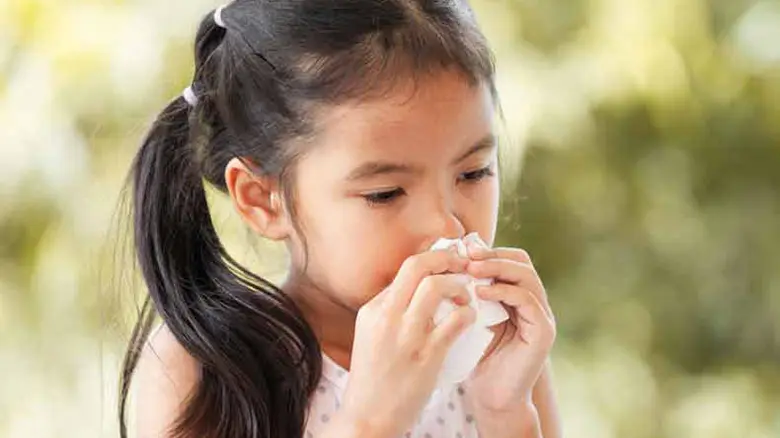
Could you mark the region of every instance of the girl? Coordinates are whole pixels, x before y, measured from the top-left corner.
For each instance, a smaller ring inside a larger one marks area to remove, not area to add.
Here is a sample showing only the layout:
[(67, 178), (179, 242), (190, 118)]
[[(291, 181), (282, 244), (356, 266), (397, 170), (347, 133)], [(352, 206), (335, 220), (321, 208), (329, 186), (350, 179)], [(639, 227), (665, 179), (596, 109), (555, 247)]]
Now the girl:
[[(138, 434), (143, 437), (474, 437), (557, 437), (559, 433), (546, 360), (555, 335), (554, 322), (542, 285), (525, 251), (470, 244), (467, 258), (450, 251), (427, 251), (439, 237), (457, 238), (473, 232), (492, 243), (496, 227), (499, 191), (493, 117), (496, 102), (492, 56), (467, 4), (454, 0), (237, 0), (202, 19), (195, 43), (196, 67), (192, 86), (165, 108), (147, 135), (133, 165), (134, 233), (138, 260), (150, 295), (133, 334), (124, 368), (120, 411), (122, 436), (127, 436), (124, 414), (132, 374), (138, 374)], [(279, 288), (236, 263), (221, 245), (211, 220), (203, 185), (203, 179), (229, 195), (239, 215), (257, 234), (286, 243), (291, 262), (288, 278)], [(501, 302), (512, 314), (482, 361), (464, 384), (430, 397), (449, 346), (475, 319), (467, 292), (451, 272), (498, 280), (478, 290), (480, 298)], [(447, 298), (459, 307), (438, 325), (431, 322), (436, 308)], [(157, 314), (164, 322), (159, 330), (150, 330)]]

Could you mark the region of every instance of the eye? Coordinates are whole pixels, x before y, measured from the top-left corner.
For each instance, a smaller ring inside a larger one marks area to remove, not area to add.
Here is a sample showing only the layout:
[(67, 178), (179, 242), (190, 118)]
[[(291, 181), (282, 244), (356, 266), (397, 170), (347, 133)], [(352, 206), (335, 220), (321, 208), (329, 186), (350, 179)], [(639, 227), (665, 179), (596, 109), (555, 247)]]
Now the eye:
[(476, 182), (486, 178), (494, 176), (495, 174), (491, 166), (487, 166), (475, 171), (467, 172), (462, 174), (458, 177), (458, 181), (471, 182)]
[(370, 193), (361, 196), (365, 199), (369, 206), (375, 206), (389, 204), (399, 197), (405, 195), (405, 191), (401, 188), (397, 188), (392, 190), (388, 190)]

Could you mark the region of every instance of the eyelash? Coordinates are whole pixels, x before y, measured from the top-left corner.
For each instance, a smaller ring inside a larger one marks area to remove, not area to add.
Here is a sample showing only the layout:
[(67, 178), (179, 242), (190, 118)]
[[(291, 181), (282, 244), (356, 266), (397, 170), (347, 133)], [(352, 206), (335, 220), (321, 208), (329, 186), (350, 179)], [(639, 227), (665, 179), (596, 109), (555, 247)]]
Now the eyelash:
[[(405, 190), (401, 188), (396, 188), (396, 189), (371, 193), (366, 194), (362, 196), (371, 208), (372, 207), (386, 205), (391, 203), (399, 197), (406, 194)], [(487, 178), (495, 175), (491, 165), (478, 170), (461, 174), (458, 178), (458, 182), (475, 183)]]
[(475, 171), (463, 173), (459, 178), (459, 181), (468, 182), (472, 183), (477, 182), (483, 179), (494, 176), (495, 174), (491, 166), (487, 166), (483, 168)]
[(373, 207), (388, 204), (395, 200), (397, 198), (407, 193), (402, 188), (397, 188), (392, 190), (377, 192), (362, 195), (370, 207)]

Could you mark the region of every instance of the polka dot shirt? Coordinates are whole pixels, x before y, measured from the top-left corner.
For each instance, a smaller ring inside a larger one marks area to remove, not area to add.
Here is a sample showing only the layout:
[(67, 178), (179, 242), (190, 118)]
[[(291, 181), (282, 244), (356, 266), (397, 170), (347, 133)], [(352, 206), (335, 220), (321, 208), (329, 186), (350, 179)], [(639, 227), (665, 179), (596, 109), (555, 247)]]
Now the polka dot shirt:
[[(433, 393), (426, 406), (422, 411), (415, 425), (399, 438), (477, 438), (478, 435), (473, 417), (466, 409), (463, 397), (464, 393), (462, 387), (456, 386), (449, 391), (437, 390)], [(327, 356), (323, 355), (323, 374), (320, 383), (311, 400), (305, 434), (305, 438), (317, 438), (340, 407), (349, 373)]]

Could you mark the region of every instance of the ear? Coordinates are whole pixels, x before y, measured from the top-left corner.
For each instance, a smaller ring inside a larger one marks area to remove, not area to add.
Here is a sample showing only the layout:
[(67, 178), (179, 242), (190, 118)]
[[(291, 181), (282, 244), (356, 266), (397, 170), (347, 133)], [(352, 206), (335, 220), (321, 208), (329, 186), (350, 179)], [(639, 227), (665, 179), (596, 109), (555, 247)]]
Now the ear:
[(233, 158), (225, 168), (225, 182), (234, 206), (245, 222), (256, 232), (272, 240), (284, 240), (290, 235), (292, 227), (285, 208), (278, 183), (275, 178), (257, 175), (247, 168), (240, 158)]

